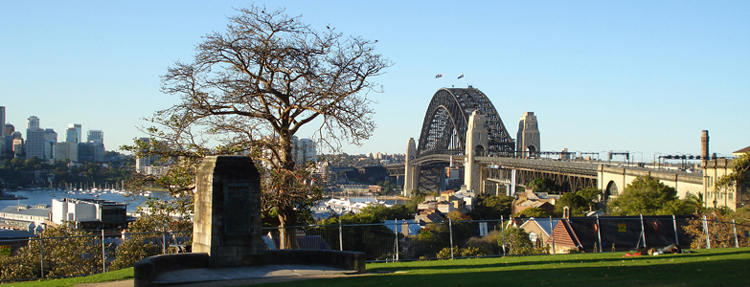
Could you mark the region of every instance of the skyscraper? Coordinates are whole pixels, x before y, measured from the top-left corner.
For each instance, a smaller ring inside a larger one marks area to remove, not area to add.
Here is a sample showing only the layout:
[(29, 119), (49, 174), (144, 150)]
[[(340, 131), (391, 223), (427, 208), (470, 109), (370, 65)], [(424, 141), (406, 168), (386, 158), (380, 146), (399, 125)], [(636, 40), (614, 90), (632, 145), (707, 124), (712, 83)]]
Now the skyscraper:
[(55, 145), (57, 141), (57, 134), (52, 128), (48, 128), (44, 130), (44, 159), (54, 159), (55, 147)]
[(40, 124), (39, 118), (35, 116), (30, 116), (27, 120), (27, 129), (38, 128), (40, 127), (39, 122)]
[(87, 142), (96, 142), (103, 143), (103, 131), (99, 130), (89, 130), (87, 133)]
[(36, 157), (40, 159), (45, 159), (44, 133), (43, 129), (39, 128), (39, 120), (36, 116), (30, 116), (27, 120), (26, 143), (25, 144), (26, 158)]
[(74, 142), (79, 143), (83, 142), (82, 133), (82, 128), (81, 124), (77, 124), (71, 123), (66, 130), (66, 141), (69, 142)]

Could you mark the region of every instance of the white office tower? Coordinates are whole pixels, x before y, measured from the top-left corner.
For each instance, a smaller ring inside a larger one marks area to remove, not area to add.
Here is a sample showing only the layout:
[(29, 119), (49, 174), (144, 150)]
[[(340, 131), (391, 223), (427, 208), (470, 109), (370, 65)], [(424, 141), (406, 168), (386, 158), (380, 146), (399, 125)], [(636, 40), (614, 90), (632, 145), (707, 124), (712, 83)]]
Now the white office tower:
[(27, 127), (25, 147), (26, 154), (26, 158), (36, 157), (40, 159), (44, 159), (45, 157), (44, 150), (45, 152), (44, 143), (44, 130), (39, 127), (39, 120), (36, 116), (32, 116), (27, 119)]
[(99, 130), (89, 130), (87, 133), (87, 142), (96, 142), (103, 143), (103, 131)]
[(316, 146), (315, 142), (310, 139), (299, 139), (296, 137), (292, 137), (293, 145), (293, 157), (296, 165), (304, 165), (311, 161), (313, 162), (317, 162), (317, 155)]

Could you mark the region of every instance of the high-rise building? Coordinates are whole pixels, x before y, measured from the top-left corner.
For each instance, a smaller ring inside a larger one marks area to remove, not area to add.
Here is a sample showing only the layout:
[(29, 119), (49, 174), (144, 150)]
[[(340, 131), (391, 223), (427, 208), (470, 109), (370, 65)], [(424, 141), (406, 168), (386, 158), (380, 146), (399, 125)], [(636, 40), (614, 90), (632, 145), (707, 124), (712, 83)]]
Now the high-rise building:
[(74, 142), (79, 143), (83, 142), (82, 135), (82, 128), (81, 124), (79, 124), (71, 123), (66, 130), (66, 141), (69, 142)]
[(24, 141), (21, 133), (16, 131), (11, 135), (12, 139), (12, 150), (15, 157), (21, 157), (24, 153)]
[(96, 142), (103, 143), (103, 131), (99, 130), (89, 130), (87, 133), (87, 142)]
[(27, 119), (26, 141), (25, 146), (26, 158), (36, 157), (40, 159), (45, 159), (44, 134), (44, 129), (39, 128), (39, 120), (36, 116), (32, 116)]
[(5, 123), (4, 126), (4, 135), (8, 136), (12, 136), (13, 132), (15, 131), (14, 125), (13, 125), (9, 123)]
[(310, 161), (317, 162), (317, 155), (316, 146), (315, 142), (310, 139), (299, 139), (296, 137), (292, 137), (293, 145), (293, 157), (296, 164), (300, 165), (305, 164)]
[(44, 159), (54, 159), (55, 145), (57, 141), (57, 134), (52, 128), (48, 128), (44, 130), (44, 151), (45, 155)]
[(72, 162), (78, 162), (78, 144), (74, 142), (60, 142), (55, 145), (55, 152), (54, 156), (56, 161), (63, 161), (67, 159)]
[(34, 116), (30, 116), (27, 120), (27, 129), (38, 128), (40, 127), (40, 122), (38, 117)]

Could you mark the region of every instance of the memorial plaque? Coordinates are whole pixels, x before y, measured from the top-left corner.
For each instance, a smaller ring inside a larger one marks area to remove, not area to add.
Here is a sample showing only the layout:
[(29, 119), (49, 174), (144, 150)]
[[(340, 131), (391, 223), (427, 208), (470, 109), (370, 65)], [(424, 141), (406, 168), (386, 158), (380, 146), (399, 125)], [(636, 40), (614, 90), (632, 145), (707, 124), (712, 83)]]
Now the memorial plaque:
[(240, 235), (252, 233), (252, 222), (251, 197), (252, 189), (250, 185), (246, 183), (230, 183), (225, 185), (224, 192), (224, 231), (226, 235)]

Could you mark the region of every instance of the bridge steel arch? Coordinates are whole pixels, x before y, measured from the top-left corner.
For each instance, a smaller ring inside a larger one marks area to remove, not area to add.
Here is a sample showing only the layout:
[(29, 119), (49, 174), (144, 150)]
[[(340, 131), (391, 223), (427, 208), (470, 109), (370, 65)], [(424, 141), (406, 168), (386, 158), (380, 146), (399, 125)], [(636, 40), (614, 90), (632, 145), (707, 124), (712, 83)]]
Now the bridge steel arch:
[[(485, 117), (488, 136), (487, 146), (480, 149), (483, 156), (514, 156), (515, 145), (493, 104), (484, 93), (473, 87), (466, 88), (441, 88), (433, 96), (425, 114), (417, 147), (416, 160), (433, 157), (437, 155), (463, 155), (466, 151), (466, 140), (470, 116), (475, 110)], [(419, 175), (417, 179), (417, 188), (424, 191), (439, 191), (442, 187), (441, 170), (448, 165), (448, 161), (438, 162), (428, 160), (415, 167)]]
[(422, 126), (417, 153), (417, 157), (433, 154), (446, 154), (459, 155), (464, 153), (469, 119), (473, 111), (477, 110), (486, 118), (489, 142), (485, 150), (488, 155), (501, 156), (514, 156), (514, 143), (494, 106), (484, 93), (473, 87), (467, 88), (441, 88), (434, 94), (426, 112)]

